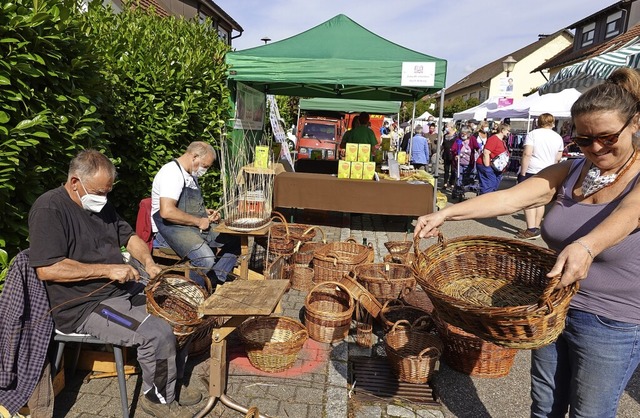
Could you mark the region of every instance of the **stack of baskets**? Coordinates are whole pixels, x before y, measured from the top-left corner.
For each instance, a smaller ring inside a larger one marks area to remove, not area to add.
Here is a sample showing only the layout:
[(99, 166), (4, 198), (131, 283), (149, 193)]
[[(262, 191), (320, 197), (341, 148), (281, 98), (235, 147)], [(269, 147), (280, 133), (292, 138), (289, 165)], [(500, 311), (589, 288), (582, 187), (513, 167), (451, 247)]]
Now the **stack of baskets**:
[(410, 267), (402, 264), (388, 263), (375, 263), (373, 264), (363, 264), (354, 267), (354, 273), (358, 281), (372, 294), (382, 303), (392, 300), (399, 299), (415, 289), (416, 284), (416, 280)]
[(308, 337), (308, 333), (306, 329), (301, 323), (290, 318), (277, 316), (258, 317), (245, 321), (239, 328), (239, 335), (245, 347), (250, 363), (260, 370), (271, 373), (280, 372), (288, 369), (293, 366), (301, 349)]
[[(379, 317), (382, 323), (384, 331), (387, 332), (399, 321), (404, 320), (412, 324), (419, 320), (422, 320), (426, 322), (424, 331), (429, 332), (435, 331), (435, 325), (430, 313), (419, 308), (409, 305), (407, 305), (400, 300), (395, 300), (391, 301), (387, 301), (382, 307)], [(398, 327), (402, 328), (404, 325), (400, 324)]]
[[(291, 278), (291, 287), (294, 289), (308, 292), (315, 284), (313, 281), (314, 271), (311, 265), (315, 251), (322, 246), (326, 245), (326, 241), (324, 232), (320, 227), (309, 227), (320, 232), (322, 236), (322, 241), (314, 241), (302, 240), (298, 242), (295, 248), (290, 260), (293, 271)], [(303, 233), (303, 237), (307, 238), (307, 234)]]
[(521, 349), (539, 348), (554, 341), (563, 329), (570, 300), (577, 291), (577, 283), (555, 290), (559, 277), (550, 279), (545, 276), (555, 263), (555, 252), (517, 240), (496, 237), (476, 236), (461, 237), (446, 241), (440, 236), (439, 243), (416, 255), (416, 260), (413, 265), (418, 282), (428, 295), (442, 320), (482, 339), (505, 347)]
[[(265, 267), (265, 271), (269, 269), (270, 265), (279, 257), (284, 258), (286, 265), (284, 269), (282, 278), (292, 280), (296, 271), (293, 261), (294, 250), (302, 243), (306, 243), (312, 240), (316, 234), (316, 227), (310, 226), (305, 224), (287, 223), (283, 215), (274, 211), (274, 218), (280, 219), (281, 223), (273, 223), (269, 230), (269, 235), (267, 247), (267, 257)], [(303, 271), (302, 273), (298, 272), (298, 277), (302, 274), (306, 273), (308, 279), (308, 271)]]
[(460, 372), (471, 376), (496, 378), (508, 375), (517, 353), (517, 349), (502, 347), (483, 340), (435, 317), (435, 321), (438, 331), (444, 343), (443, 359), (450, 367)]
[(343, 340), (348, 334), (354, 309), (354, 305), (352, 297), (345, 286), (337, 282), (331, 281), (327, 281), (316, 285), (309, 293), (305, 300), (305, 306), (304, 321), (310, 336), (315, 341), (328, 343)]
[(203, 315), (198, 312), (198, 306), (205, 301), (207, 294), (205, 290), (194, 282), (184, 276), (168, 273), (161, 273), (149, 281), (145, 289), (147, 311), (151, 314), (163, 318), (171, 325), (179, 347), (183, 347), (202, 322)]
[(370, 248), (364, 245), (357, 244), (355, 241), (351, 240), (346, 242), (334, 242), (325, 245), (316, 250), (313, 257), (314, 281), (318, 283), (329, 281), (339, 281), (344, 274), (349, 274), (355, 266), (371, 261), (372, 253)]
[(385, 336), (385, 350), (387, 357), (392, 369), (400, 381), (410, 383), (419, 384), (423, 384), (429, 381), (443, 350), (443, 345), (439, 337), (435, 334), (415, 329), (405, 320), (401, 320), (394, 324), (391, 330)]

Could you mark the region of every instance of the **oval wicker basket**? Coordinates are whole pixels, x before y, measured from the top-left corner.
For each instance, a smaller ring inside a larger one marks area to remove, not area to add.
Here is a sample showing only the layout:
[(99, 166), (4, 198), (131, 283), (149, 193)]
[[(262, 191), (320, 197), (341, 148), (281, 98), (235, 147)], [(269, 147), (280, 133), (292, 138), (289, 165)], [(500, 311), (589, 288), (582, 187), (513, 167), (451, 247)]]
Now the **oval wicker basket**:
[(450, 367), (462, 373), (472, 376), (494, 378), (502, 377), (508, 375), (517, 353), (517, 349), (502, 347), (483, 340), (441, 320), (436, 316), (435, 321), (438, 332), (444, 343), (443, 359)]
[[(382, 306), (379, 317), (383, 325), (385, 332), (389, 331), (398, 321), (405, 320), (412, 324), (419, 319), (424, 318), (428, 318), (428, 323), (423, 331), (430, 332), (435, 330), (435, 325), (430, 313), (424, 310), (404, 303), (400, 300), (394, 300), (388, 301)], [(400, 325), (401, 328), (404, 325)]]
[[(428, 295), (442, 320), (492, 343), (511, 348), (526, 349), (538, 348), (554, 341), (563, 329), (570, 300), (579, 287), (576, 283), (555, 291), (560, 277), (550, 279), (545, 276), (554, 264), (556, 256), (553, 251), (516, 240), (497, 237), (479, 236), (465, 236), (446, 241), (440, 236), (439, 242), (416, 255), (416, 260), (413, 265), (418, 282)], [(418, 241), (413, 246), (418, 249)]]
[(358, 244), (353, 241), (345, 242), (331, 242), (315, 250), (313, 259), (314, 277), (314, 281), (317, 283), (328, 281), (339, 281), (342, 276), (349, 273), (356, 265), (364, 263), (372, 255), (371, 250), (367, 246)]
[(182, 347), (202, 322), (203, 315), (198, 312), (198, 306), (205, 301), (207, 294), (204, 289), (191, 280), (180, 275), (165, 273), (161, 273), (149, 282), (145, 288), (147, 312), (164, 319), (172, 326), (179, 347)]
[(385, 246), (390, 254), (395, 255), (401, 255), (409, 253), (413, 243), (412, 241), (389, 241), (384, 243)]
[(277, 316), (258, 317), (247, 320), (239, 326), (239, 335), (244, 345), (248, 357), (251, 364), (260, 370), (271, 373), (280, 372), (288, 369), (293, 366), (301, 349), (308, 337), (308, 333), (305, 327), (299, 322), (290, 318)]
[(310, 338), (320, 342), (328, 343), (343, 340), (348, 334), (354, 309), (353, 299), (347, 289), (341, 284), (337, 282), (329, 281), (318, 284), (310, 291), (305, 300), (305, 311), (304, 316), (305, 322)]
[[(437, 335), (413, 329), (407, 321), (400, 321), (392, 327), (390, 332), (386, 334), (384, 338), (385, 344), (385, 351), (392, 369), (400, 381), (409, 383), (422, 384), (427, 382), (430, 378), (435, 368), (437, 362), (443, 350), (443, 343)], [(396, 329), (400, 325), (404, 325), (403, 329)]]
[(412, 269), (408, 266), (402, 264), (388, 263), (375, 263), (373, 264), (362, 264), (355, 266), (353, 271), (358, 281), (372, 294), (381, 302), (398, 299), (404, 296), (415, 289), (416, 281)]

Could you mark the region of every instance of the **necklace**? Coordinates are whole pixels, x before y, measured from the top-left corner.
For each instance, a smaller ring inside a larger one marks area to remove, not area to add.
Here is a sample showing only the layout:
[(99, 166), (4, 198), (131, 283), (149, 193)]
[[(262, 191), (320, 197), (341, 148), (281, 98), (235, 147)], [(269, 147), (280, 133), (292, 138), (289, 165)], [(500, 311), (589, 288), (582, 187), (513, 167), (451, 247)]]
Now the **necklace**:
[[(600, 169), (597, 167), (590, 168), (584, 179), (581, 187), (583, 195), (585, 198), (595, 193), (604, 188), (615, 184), (633, 164), (636, 158), (637, 150), (634, 146), (633, 151), (625, 163), (619, 168), (617, 172), (609, 175), (600, 176)], [(633, 162), (630, 165), (629, 162)]]

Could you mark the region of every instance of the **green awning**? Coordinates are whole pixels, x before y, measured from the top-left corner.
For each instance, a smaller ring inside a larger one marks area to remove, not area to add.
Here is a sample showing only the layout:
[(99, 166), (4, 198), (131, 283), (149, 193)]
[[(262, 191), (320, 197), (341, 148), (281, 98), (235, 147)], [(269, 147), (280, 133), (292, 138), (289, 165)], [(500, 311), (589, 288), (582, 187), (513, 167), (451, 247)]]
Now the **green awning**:
[(348, 113), (361, 112), (367, 112), (373, 114), (380, 114), (387, 115), (399, 113), (401, 102), (378, 101), (370, 100), (340, 99), (322, 98), (313, 98), (309, 99), (300, 99), (299, 106), (300, 110), (313, 110), (332, 111)]

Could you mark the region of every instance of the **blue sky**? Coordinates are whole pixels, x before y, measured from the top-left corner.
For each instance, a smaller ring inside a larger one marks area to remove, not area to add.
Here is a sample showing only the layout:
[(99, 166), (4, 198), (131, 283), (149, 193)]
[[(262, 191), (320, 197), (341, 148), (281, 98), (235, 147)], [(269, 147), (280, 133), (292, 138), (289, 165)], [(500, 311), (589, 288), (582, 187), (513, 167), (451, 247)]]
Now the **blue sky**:
[(371, 31), (405, 47), (448, 61), (447, 87), (484, 65), (536, 41), (539, 34), (551, 34), (617, 2), (613, 0), (494, 0), (490, 1), (468, 0), (405, 0), (394, 2), (382, 0), (213, 0), (243, 27), (244, 31), (241, 37), (233, 40), (233, 46), (238, 50), (263, 45), (261, 38), (267, 36), (276, 42), (311, 28), (339, 14), (344, 14)]

